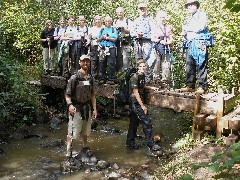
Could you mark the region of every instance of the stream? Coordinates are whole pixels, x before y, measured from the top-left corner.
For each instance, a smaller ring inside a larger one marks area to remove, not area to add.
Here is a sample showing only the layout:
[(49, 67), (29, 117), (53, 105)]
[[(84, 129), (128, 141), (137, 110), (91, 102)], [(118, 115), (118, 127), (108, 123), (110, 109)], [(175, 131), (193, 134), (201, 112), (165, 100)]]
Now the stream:
[[(4, 153), (0, 155), (0, 179), (8, 180), (17, 179), (67, 179), (99, 179), (105, 176), (100, 172), (91, 172), (88, 168), (77, 172), (67, 173), (62, 173), (60, 170), (60, 164), (65, 159), (66, 147), (65, 143), (67, 128), (67, 121), (59, 125), (59, 130), (53, 132), (49, 130), (49, 124), (31, 126), (32, 134), (41, 134), (41, 136), (34, 136), (30, 138), (18, 140), (12, 140), (8, 143), (0, 142), (0, 149), (2, 149)], [(142, 168), (146, 166), (153, 172), (157, 168), (167, 161), (167, 158), (155, 158), (147, 156), (146, 155), (147, 148), (144, 146), (137, 150), (130, 150), (125, 147), (125, 143), (129, 121), (128, 117), (124, 117), (119, 119), (107, 119), (107, 126), (115, 131), (108, 131), (102, 130), (99, 125), (96, 131), (93, 131), (89, 139), (88, 145), (95, 156), (99, 159), (104, 160), (112, 164), (116, 163), (119, 167), (123, 167), (126, 169), (134, 169), (140, 172)], [(161, 134), (161, 146), (166, 149), (170, 149), (172, 144), (179, 138), (183, 130), (185, 121), (182, 113), (177, 113), (171, 110), (157, 107), (149, 107), (149, 111), (153, 120), (153, 134)], [(73, 152), (80, 151), (81, 149), (81, 141), (75, 140), (73, 143)], [(50, 147), (46, 146), (46, 142), (53, 139), (60, 144), (55, 147)], [(138, 135), (143, 136), (141, 123), (138, 130)]]

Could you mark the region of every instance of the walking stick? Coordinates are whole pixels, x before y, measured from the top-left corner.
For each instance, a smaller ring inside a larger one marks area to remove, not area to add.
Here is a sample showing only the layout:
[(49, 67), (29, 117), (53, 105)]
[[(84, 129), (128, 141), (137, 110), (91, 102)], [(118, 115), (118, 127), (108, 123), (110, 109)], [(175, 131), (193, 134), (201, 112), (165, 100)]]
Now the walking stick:
[(48, 43), (48, 49), (49, 61), (51, 60), (51, 57), (50, 54), (51, 56), (50, 49), (51, 51), (50, 46), (50, 40)]
[(174, 61), (172, 53), (169, 46), (168, 47), (169, 52), (170, 64), (170, 70), (171, 72), (172, 84), (174, 90), (175, 85), (173, 71), (173, 65)]
[(73, 158), (72, 156), (73, 154), (73, 144), (72, 146), (73, 142), (73, 129), (74, 119), (74, 115), (71, 115), (72, 119), (72, 130), (71, 135), (71, 139), (70, 143), (71, 141), (70, 148), (70, 156), (69, 160), (70, 170), (70, 175), (71, 173), (71, 162)]

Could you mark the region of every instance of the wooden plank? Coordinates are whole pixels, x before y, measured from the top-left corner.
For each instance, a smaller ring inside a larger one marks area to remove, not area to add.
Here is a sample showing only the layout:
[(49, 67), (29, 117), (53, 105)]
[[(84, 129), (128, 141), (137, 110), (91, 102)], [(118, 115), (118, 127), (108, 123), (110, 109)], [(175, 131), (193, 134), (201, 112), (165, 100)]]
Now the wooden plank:
[(224, 109), (224, 105), (223, 90), (221, 89), (218, 90), (219, 95), (218, 96), (218, 103), (217, 118), (217, 123), (216, 134), (216, 138), (220, 138), (222, 134), (222, 129), (221, 124), (220, 122), (223, 115)]
[(193, 118), (192, 131), (192, 138), (193, 136), (196, 141), (196, 138), (199, 138), (199, 134), (197, 133), (196, 135), (195, 130), (197, 127), (198, 126), (194, 123), (197, 122), (197, 114), (199, 113), (200, 101), (200, 94), (198, 93), (197, 92), (195, 101), (194, 106), (194, 118), (193, 116), (194, 120)]

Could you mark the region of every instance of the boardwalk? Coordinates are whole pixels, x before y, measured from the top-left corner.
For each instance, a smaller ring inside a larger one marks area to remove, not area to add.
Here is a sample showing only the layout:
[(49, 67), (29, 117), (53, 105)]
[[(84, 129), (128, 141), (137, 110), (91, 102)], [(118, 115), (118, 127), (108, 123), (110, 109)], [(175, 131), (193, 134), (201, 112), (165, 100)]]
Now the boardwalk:
[[(213, 92), (202, 95), (197, 95), (194, 93), (183, 93), (178, 89), (173, 90), (161, 90), (157, 92), (151, 91), (147, 92), (147, 104), (172, 109), (177, 112), (186, 111), (190, 111), (194, 113), (192, 131), (194, 139), (200, 140), (206, 131), (215, 131), (218, 138), (221, 137), (222, 133), (227, 133), (231, 135), (231, 137), (229, 141), (233, 142), (237, 141), (238, 137), (238, 132), (240, 128), (240, 108), (236, 108), (237, 106), (237, 101), (240, 99), (239, 92), (230, 94), (225, 94), (221, 91), (217, 92)], [(62, 77), (41, 76), (41, 85), (46, 86), (51, 86), (52, 88), (56, 88), (65, 89), (67, 80)], [(97, 95), (108, 98), (114, 98), (114, 96), (117, 92), (118, 85), (112, 85), (105, 84), (97, 86)]]

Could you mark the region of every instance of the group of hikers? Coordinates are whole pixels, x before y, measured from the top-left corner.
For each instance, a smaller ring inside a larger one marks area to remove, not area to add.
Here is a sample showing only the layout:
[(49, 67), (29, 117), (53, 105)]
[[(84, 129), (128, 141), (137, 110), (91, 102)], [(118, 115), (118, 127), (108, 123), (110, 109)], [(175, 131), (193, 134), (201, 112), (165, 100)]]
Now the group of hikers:
[[(61, 17), (58, 28), (53, 28), (53, 23), (49, 20), (46, 21), (46, 28), (41, 32), (40, 40), (42, 43), (43, 51), (44, 69), (46, 74), (52, 74), (53, 70), (54, 48), (57, 47), (58, 59), (58, 71), (59, 75), (67, 77), (71, 74), (66, 90), (65, 97), (69, 113), (69, 119), (67, 141), (67, 157), (71, 157), (71, 152), (72, 140), (76, 138), (81, 134), (83, 143), (83, 151), (88, 151), (87, 139), (91, 132), (91, 123), (97, 118), (96, 99), (96, 88), (97, 84), (107, 83), (112, 85), (116, 83), (116, 74), (125, 70), (132, 66), (137, 68), (136, 72), (131, 76), (129, 84), (130, 90), (129, 106), (131, 110), (129, 126), (126, 143), (126, 147), (130, 149), (136, 149), (140, 147), (134, 142), (137, 136), (137, 129), (140, 123), (142, 124), (149, 155), (154, 155), (161, 147), (153, 142), (152, 122), (147, 108), (144, 104), (144, 89), (151, 89), (156, 91), (160, 89), (148, 85), (149, 78), (159, 79), (164, 87), (169, 87), (171, 70), (171, 46), (173, 39), (171, 28), (167, 23), (168, 15), (163, 11), (159, 11), (156, 16), (155, 21), (147, 15), (147, 4), (141, 3), (136, 7), (139, 13), (139, 17), (132, 21), (124, 16), (124, 10), (121, 6), (116, 9), (118, 19), (114, 20), (108, 15), (104, 20), (105, 26), (102, 25), (102, 17), (97, 14), (94, 18), (94, 27), (86, 27), (86, 20), (83, 15), (78, 18), (78, 26), (75, 26), (73, 17), (68, 18), (68, 26), (65, 25), (65, 19)], [(185, 38), (186, 42), (183, 47), (186, 49), (186, 86), (180, 89), (184, 92), (194, 92), (197, 85), (196, 93), (204, 94), (207, 89), (207, 48), (211, 46), (204, 36), (207, 32), (207, 17), (204, 12), (198, 11), (200, 5), (199, 1), (192, 0), (188, 0), (184, 5), (189, 13), (188, 19), (182, 27), (181, 35)], [(135, 62), (133, 66), (130, 60), (132, 44), (134, 49)], [(155, 61), (150, 63), (150, 58), (152, 51), (155, 55)]]

